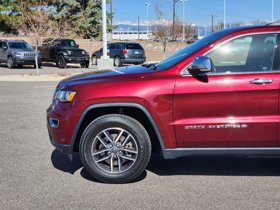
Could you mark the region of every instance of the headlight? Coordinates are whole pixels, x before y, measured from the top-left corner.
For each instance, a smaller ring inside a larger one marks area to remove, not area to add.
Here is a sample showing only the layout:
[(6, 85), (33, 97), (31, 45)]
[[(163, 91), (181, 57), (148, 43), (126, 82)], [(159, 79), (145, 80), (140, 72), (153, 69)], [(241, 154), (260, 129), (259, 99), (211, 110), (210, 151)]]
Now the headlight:
[(76, 94), (76, 92), (74, 91), (68, 91), (58, 90), (55, 92), (54, 99), (60, 100), (58, 101), (63, 102), (71, 102), (74, 98)]
[(82, 51), (82, 54), (85, 55), (87, 53), (84, 51)]
[(18, 56), (22, 56), (23, 54), (20, 52), (14, 52), (14, 55)]
[(67, 52), (70, 56), (72, 53), (72, 51), (67, 51)]

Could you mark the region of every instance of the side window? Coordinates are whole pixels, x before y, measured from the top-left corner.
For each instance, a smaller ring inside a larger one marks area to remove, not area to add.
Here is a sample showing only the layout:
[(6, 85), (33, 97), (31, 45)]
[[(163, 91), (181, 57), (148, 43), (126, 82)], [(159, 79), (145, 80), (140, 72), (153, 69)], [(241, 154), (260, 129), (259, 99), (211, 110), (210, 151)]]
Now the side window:
[(250, 35), (237, 38), (230, 41), (216, 48), (210, 52), (206, 56), (211, 58), (216, 68), (217, 73), (245, 72), (268, 71), (274, 70), (273, 64), (277, 40), (277, 34), (258, 34), (254, 35)]
[(109, 50), (114, 50), (115, 49), (115, 45), (113, 44), (109, 46)]
[(0, 50), (2, 48), (3, 44), (4, 43), (0, 41)]
[(6, 42), (5, 42), (2, 43), (2, 48), (6, 46), (7, 48), (8, 46)]
[(60, 40), (55, 40), (54, 42), (54, 46), (61, 46), (61, 44), (62, 44)]

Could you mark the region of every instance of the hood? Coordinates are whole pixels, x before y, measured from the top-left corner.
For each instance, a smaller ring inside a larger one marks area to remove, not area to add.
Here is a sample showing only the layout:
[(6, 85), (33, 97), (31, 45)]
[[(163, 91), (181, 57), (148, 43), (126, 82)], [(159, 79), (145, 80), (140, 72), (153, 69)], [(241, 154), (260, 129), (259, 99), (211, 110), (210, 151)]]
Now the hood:
[(60, 46), (61, 49), (69, 50), (74, 51), (85, 51), (85, 50), (75, 47), (70, 47)]
[(61, 81), (60, 86), (77, 85), (81, 84), (85, 84), (95, 82), (107, 82), (119, 80), (126, 80), (142, 78), (143, 74), (152, 73), (153, 71), (140, 65), (137, 66), (135, 66), (123, 67), (110, 70), (97, 70), (90, 72), (73, 76), (65, 79)]
[(12, 51), (20, 53), (25, 53), (26, 52), (30, 53), (31, 52), (35, 52), (35, 50), (31, 49), (24, 49), (12, 48)]

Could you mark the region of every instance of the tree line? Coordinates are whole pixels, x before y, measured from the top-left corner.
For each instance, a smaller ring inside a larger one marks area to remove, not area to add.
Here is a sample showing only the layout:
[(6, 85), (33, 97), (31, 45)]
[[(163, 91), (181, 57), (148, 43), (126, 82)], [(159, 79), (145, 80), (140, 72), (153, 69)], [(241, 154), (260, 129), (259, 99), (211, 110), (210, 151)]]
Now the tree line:
[[(96, 38), (101, 36), (102, 28), (102, 8), (100, 0), (0, 0), (0, 32), (7, 34), (22, 34), (28, 36), (31, 34), (49, 37), (50, 36), (54, 37), (70, 36), (84, 38)], [(108, 26), (108, 31), (112, 31), (112, 24), (109, 22), (113, 14), (109, 13), (107, 18)]]

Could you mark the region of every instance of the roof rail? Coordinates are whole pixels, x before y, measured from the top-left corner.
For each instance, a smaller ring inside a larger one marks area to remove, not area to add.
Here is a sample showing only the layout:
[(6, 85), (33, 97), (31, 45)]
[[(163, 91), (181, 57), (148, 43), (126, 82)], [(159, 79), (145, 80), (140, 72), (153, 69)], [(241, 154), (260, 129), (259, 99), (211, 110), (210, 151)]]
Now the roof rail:
[(276, 21), (278, 22), (274, 22), (266, 24), (265, 26), (280, 26), (280, 21)]

